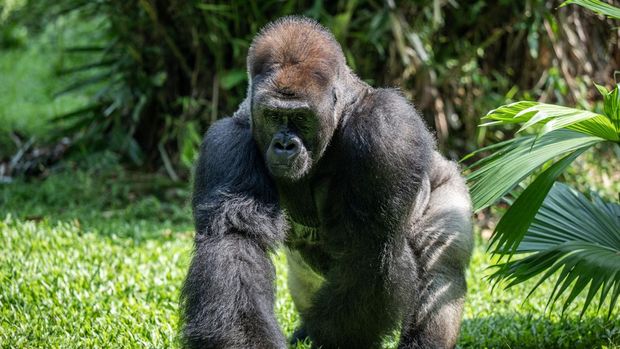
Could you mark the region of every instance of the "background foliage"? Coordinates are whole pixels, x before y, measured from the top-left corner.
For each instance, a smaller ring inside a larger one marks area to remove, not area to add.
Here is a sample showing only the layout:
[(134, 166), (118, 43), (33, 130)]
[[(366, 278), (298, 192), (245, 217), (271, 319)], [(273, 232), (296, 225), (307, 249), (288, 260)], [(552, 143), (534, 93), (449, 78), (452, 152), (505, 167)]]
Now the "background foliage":
[[(491, 111), (484, 117), (482, 126), (500, 127), (507, 125), (520, 125), (518, 132), (530, 133), (479, 149), (468, 157), (483, 153), (489, 154), (472, 164), (468, 176), (474, 209), (478, 211), (503, 198), (510, 206), (497, 223), (488, 247), (498, 258), (491, 278), (498, 282), (505, 279), (507, 288), (533, 278), (538, 279), (530, 294), (539, 286), (553, 277), (555, 285), (547, 303), (550, 309), (563, 297), (562, 312), (566, 311), (577, 296), (588, 290), (581, 314), (591, 305), (596, 295), (600, 295), (598, 309), (608, 300), (607, 318), (614, 312), (620, 293), (620, 206), (613, 197), (609, 202), (593, 191), (582, 193), (565, 184), (556, 181), (577, 158), (597, 145), (604, 144), (610, 155), (620, 153), (620, 85), (616, 85), (611, 91), (602, 85), (594, 84), (604, 99), (601, 113), (540, 102), (522, 101), (505, 105)], [(599, 0), (569, 0), (562, 5), (576, 4), (620, 21), (620, 9)], [(511, 259), (514, 254), (521, 254), (520, 258)]]
[(246, 90), (245, 57), (251, 38), (266, 23), (283, 15), (300, 14), (315, 18), (330, 28), (345, 50), (348, 62), (361, 77), (374, 85), (400, 87), (416, 105), (435, 129), (441, 146), (456, 159), (487, 139), (498, 139), (511, 129), (489, 134), (475, 126), (479, 117), (493, 107), (516, 98), (573, 104), (586, 103), (596, 97), (588, 88), (593, 82), (612, 83), (614, 69), (620, 59), (617, 30), (610, 31), (607, 23), (596, 15), (575, 6), (558, 8), (560, 2), (538, 0), (489, 2), (482, 0), (464, 2), (429, 0), (407, 2), (381, 1), (232, 1), (228, 2), (159, 0), (121, 1), (113, 0), (5, 1), (3, 9), (4, 26), (1, 44), (5, 47), (17, 45), (25, 34), (44, 30), (48, 24), (64, 20), (56, 29), (74, 31), (73, 39), (58, 42), (54, 49), (62, 52), (62, 58), (56, 65), (55, 72), (69, 81), (56, 91), (61, 96), (77, 94), (88, 98), (88, 102), (57, 114), (62, 132), (55, 132), (52, 138), (70, 136), (73, 150), (91, 152), (95, 149), (112, 150), (138, 166), (153, 169), (164, 167), (172, 178), (184, 175), (192, 162), (202, 133), (212, 121), (233, 113)]

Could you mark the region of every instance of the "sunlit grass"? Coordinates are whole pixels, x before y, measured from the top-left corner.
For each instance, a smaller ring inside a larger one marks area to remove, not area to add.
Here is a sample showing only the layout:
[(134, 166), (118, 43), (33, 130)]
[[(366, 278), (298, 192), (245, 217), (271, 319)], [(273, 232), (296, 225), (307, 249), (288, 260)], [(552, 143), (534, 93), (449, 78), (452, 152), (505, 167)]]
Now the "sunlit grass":
[[(117, 183), (84, 173), (57, 174), (43, 182), (24, 183), (20, 181), (0, 187), (0, 320), (0, 348), (62, 347), (67, 348), (114, 347), (158, 348), (177, 347), (179, 290), (190, 259), (192, 244), (191, 216), (185, 200), (164, 195), (159, 198), (126, 183), (124, 175), (117, 178)], [(562, 316), (556, 311), (543, 313), (552, 284), (545, 284), (526, 301), (525, 296), (531, 287), (531, 283), (505, 291), (499, 287), (492, 292), (490, 284), (483, 278), (491, 261), (483, 241), (478, 239), (468, 278), (469, 290), (459, 347), (467, 348), (620, 348), (620, 319), (607, 320), (592, 307), (581, 320), (575, 311)], [(286, 268), (283, 253), (273, 257), (278, 268), (276, 314), (284, 332), (289, 336), (298, 324), (299, 319), (285, 286)], [(581, 299), (574, 306), (579, 310)]]

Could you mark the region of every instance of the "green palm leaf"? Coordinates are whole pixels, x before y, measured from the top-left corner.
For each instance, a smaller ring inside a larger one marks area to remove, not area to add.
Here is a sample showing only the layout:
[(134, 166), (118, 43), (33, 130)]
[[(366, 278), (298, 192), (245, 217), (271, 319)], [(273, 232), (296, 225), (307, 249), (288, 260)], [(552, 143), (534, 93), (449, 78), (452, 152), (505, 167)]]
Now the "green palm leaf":
[(620, 19), (620, 9), (599, 0), (569, 0), (564, 2), (561, 6), (565, 6), (571, 4), (575, 4), (584, 7), (597, 13), (602, 14), (611, 18)]
[(608, 91), (605, 87), (599, 85), (595, 85), (604, 98), (604, 112), (607, 117), (611, 120), (615, 127), (616, 131), (620, 133), (620, 91), (616, 86), (612, 91)]
[(492, 120), (492, 121), (479, 125), (482, 127), (501, 123), (505, 124), (522, 123), (528, 121), (532, 117), (532, 113), (524, 112), (526, 110), (539, 104), (538, 102), (528, 101), (520, 101), (510, 104), (504, 105), (487, 113), (487, 115), (481, 119), (484, 120)]
[(489, 246), (495, 246), (495, 253), (510, 255), (515, 252), (526, 234), (528, 230), (547, 194), (553, 185), (558, 176), (587, 148), (582, 148), (566, 156), (541, 173), (518, 197), (503, 216), (497, 225)]
[(598, 309), (607, 299), (609, 303), (608, 318), (612, 314), (620, 294), (620, 206), (616, 203), (606, 203), (598, 195), (594, 194), (591, 202), (583, 195), (564, 184), (556, 183), (547, 196), (519, 248), (518, 252), (535, 252), (525, 258), (497, 265), (498, 269), (490, 278), (508, 281), (507, 288), (544, 273), (532, 289), (532, 293), (543, 282), (559, 272), (555, 287), (549, 297), (549, 304), (553, 305), (563, 295), (568, 294), (563, 305), (564, 312), (578, 295), (587, 290), (586, 297), (581, 315), (585, 312), (596, 295), (600, 294)]
[(472, 167), (474, 170), (467, 178), (470, 183), (470, 190), (475, 210), (478, 211), (489, 206), (506, 194), (529, 175), (547, 162), (561, 156), (588, 148), (595, 144), (606, 140), (599, 137), (587, 135), (579, 132), (567, 130), (556, 130), (545, 135), (537, 140), (535, 136), (528, 136), (517, 138), (514, 142), (509, 142), (502, 148), (491, 147), (482, 149), (493, 149), (497, 154), (491, 156), (491, 160), (480, 162)]
[(538, 133), (539, 137), (556, 130), (566, 128), (575, 130), (579, 132), (603, 138), (612, 141), (616, 141), (620, 140), (619, 131), (607, 116), (583, 110), (549, 104), (526, 101), (522, 101), (503, 106), (491, 111), (483, 119), (493, 121), (482, 125), (494, 124), (498, 122), (505, 124), (521, 123), (523, 124), (519, 131), (520, 132), (535, 125), (543, 124), (544, 125)]

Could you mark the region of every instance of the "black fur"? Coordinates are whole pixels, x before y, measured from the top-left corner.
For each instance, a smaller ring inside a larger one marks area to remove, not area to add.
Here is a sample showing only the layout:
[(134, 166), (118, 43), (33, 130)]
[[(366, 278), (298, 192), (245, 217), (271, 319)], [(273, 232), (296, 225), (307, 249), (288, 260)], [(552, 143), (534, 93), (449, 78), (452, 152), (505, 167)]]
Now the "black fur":
[[(374, 348), (379, 346), (383, 336), (402, 327), (400, 348), (441, 348), (454, 346), (458, 332), (465, 289), (464, 273), (471, 251), (470, 203), (466, 187), (455, 165), (436, 153), (434, 140), (414, 108), (394, 89), (374, 89), (360, 81), (342, 64), (331, 81), (323, 76), (305, 90), (294, 91), (294, 82), (290, 94), (305, 97), (320, 129), (308, 136), (302, 124), (295, 135), (303, 140), (301, 155), (310, 166), (289, 179), (272, 176), (266, 162), (272, 133), (290, 134), (300, 125), (289, 125), (286, 116), (278, 128), (263, 121), (256, 103), (288, 103), (280, 100), (271, 101), (269, 92), (275, 78), (268, 76), (255, 77), (251, 95), (235, 115), (214, 124), (205, 137), (196, 171), (193, 205), (197, 232), (194, 255), (182, 293), (184, 345), (189, 348), (285, 348), (286, 344), (273, 315), (274, 289), (274, 270), (267, 253), (283, 244), (289, 253), (291, 291), (304, 323), (292, 340), (310, 337), (314, 346), (326, 348)], [(250, 56), (272, 52), (259, 45), (274, 44), (270, 36), (286, 35), (300, 27), (316, 26), (318, 40), (331, 40), (326, 31), (307, 19), (286, 18), (263, 31), (253, 45)], [(259, 56), (256, 61), (269, 62), (271, 58)], [(271, 70), (255, 67), (260, 72)]]
[(283, 348), (284, 339), (273, 316), (274, 284), (275, 271), (266, 253), (282, 241), (285, 231), (285, 222), (278, 208), (274, 185), (266, 174), (263, 162), (256, 150), (247, 120), (229, 118), (219, 121), (211, 127), (205, 138), (196, 170), (193, 204), (196, 225), (195, 252), (182, 292), (184, 327), (183, 333), (184, 345), (189, 348)]

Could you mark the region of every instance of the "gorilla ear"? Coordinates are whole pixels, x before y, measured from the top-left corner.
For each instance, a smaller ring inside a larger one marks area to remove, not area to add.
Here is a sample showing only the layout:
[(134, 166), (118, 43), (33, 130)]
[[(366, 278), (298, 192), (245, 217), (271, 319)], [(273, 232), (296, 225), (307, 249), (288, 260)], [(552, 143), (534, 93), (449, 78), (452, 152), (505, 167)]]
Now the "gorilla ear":
[(347, 86), (351, 86), (346, 78), (342, 78), (341, 75), (340, 69), (336, 69), (336, 74), (332, 80), (333, 81), (332, 90), (332, 96), (335, 109), (339, 109), (338, 112), (343, 111), (338, 106), (344, 102), (347, 91)]
[(269, 67), (269, 62), (267, 58), (263, 55), (251, 55), (253, 56), (248, 55), (247, 64), (248, 73), (249, 73), (251, 77), (264, 73)]
[[(232, 117), (235, 118), (239, 118), (244, 120), (248, 120), (250, 123), (250, 127), (252, 126), (251, 109), (251, 90), (248, 88), (247, 96), (239, 106), (237, 110), (234, 113)], [(251, 86), (251, 83), (247, 86)]]

